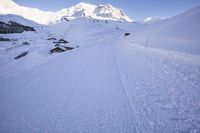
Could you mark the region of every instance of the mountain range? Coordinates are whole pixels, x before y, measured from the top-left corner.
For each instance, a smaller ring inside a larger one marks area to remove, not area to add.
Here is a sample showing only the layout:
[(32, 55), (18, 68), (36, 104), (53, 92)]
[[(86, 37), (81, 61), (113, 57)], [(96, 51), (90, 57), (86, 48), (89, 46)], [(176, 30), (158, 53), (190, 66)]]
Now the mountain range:
[(69, 8), (66, 8), (55, 12), (49, 11), (43, 11), (39, 9), (35, 8), (26, 7), (19, 5), (11, 0), (1, 0), (0, 9), (0, 13), (1, 15), (12, 14), (21, 16), (27, 19), (31, 20), (40, 24), (44, 24), (46, 25), (52, 23), (54, 23), (63, 19), (64, 18), (71, 20), (72, 19), (84, 17), (96, 19), (105, 20), (124, 21), (132, 22), (132, 20), (126, 15), (122, 9), (120, 9), (116, 8), (109, 4), (105, 5), (94, 5), (86, 3), (80, 3)]

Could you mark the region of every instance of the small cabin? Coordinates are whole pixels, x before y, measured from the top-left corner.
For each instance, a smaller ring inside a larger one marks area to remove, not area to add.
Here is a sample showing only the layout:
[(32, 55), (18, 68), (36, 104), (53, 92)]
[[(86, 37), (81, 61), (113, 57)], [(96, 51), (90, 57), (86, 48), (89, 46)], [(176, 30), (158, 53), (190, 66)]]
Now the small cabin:
[(73, 50), (75, 48), (69, 47), (64, 46), (64, 47), (66, 51), (71, 50)]
[(28, 42), (24, 42), (21, 44), (26, 45), (30, 45), (30, 43)]
[(51, 37), (53, 38), (49, 38), (46, 40), (56, 40), (58, 39)]
[(55, 44), (65, 44), (69, 43), (69, 42), (63, 39), (60, 39), (57, 41), (52, 42)]
[(65, 52), (65, 49), (60, 47), (55, 47), (54, 49), (50, 50), (51, 55), (53, 53), (58, 53)]
[(14, 58), (16, 60), (21, 58), (27, 55), (28, 53), (29, 52), (24, 52), (20, 54)]
[(61, 39), (57, 42), (60, 43), (67, 43), (69, 42), (63, 39)]
[(59, 53), (71, 50), (75, 49), (72, 47), (62, 46), (58, 46), (54, 48), (55, 49), (50, 50), (51, 55), (53, 53)]

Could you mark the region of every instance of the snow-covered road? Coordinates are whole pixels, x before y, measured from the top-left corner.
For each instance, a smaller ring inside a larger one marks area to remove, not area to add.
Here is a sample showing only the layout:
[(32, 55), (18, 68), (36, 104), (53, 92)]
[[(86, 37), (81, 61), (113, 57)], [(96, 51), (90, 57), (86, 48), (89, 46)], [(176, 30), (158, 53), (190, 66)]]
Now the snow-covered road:
[(33, 132), (74, 132), (78, 133), (82, 132), (87, 133), (101, 132), (114, 133), (118, 132), (123, 133), (151, 133), (200, 132), (200, 89), (200, 65), (199, 58), (158, 50), (150, 49), (136, 45), (123, 41), (122, 37), (107, 39), (99, 43), (62, 54), (42, 65), (26, 71), (16, 74), (6, 75), (6, 77), (1, 76), (0, 81), (1, 86), (0, 93), (0, 132), (18, 132), (22, 133)]

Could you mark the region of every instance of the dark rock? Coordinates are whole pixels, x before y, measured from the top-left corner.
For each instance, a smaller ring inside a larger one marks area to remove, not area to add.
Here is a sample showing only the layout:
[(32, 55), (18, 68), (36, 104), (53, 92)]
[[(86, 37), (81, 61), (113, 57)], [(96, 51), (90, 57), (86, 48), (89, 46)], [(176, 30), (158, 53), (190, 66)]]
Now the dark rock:
[(21, 24), (11, 21), (9, 21), (9, 24), (13, 26), (21, 27), (25, 30), (23, 31), (36, 31), (33, 27), (27, 26), (25, 26)]
[(21, 33), (25, 31), (36, 31), (33, 27), (25, 26), (21, 24), (11, 21), (10, 20), (8, 24), (7, 24), (3, 22), (0, 22), (0, 34), (15, 33)]
[(67, 17), (69, 16), (63, 16), (61, 19), (61, 21), (70, 21)]
[(49, 38), (46, 40), (58, 40), (55, 38)]
[(4, 38), (0, 37), (0, 41), (10, 41), (10, 39), (6, 38)]
[(129, 33), (125, 33), (124, 36), (129, 36), (131, 34)]
[(24, 52), (14, 58), (15, 60), (16, 58), (16, 60), (21, 58), (27, 55), (28, 53), (29, 52)]
[(69, 19), (65, 18), (61, 19), (64, 21), (71, 21)]
[(30, 43), (28, 42), (23, 42), (23, 45), (30, 45)]
[(7, 24), (3, 22), (0, 22), (0, 34), (3, 33), (3, 34), (10, 33), (22, 33), (24, 31), (22, 27), (14, 26)]

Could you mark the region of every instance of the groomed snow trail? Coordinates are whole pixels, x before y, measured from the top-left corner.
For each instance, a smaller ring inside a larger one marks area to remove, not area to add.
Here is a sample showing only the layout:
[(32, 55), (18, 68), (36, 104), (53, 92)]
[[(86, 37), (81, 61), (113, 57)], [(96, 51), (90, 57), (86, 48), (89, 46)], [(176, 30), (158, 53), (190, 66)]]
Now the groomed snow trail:
[(109, 52), (108, 44), (102, 45), (100, 44), (81, 49), (58, 57), (59, 59), (33, 70), (16, 77), (9, 83), (5, 81), (0, 81), (3, 85), (0, 104), (1, 109), (0, 114), (0, 126), (1, 132), (93, 132), (135, 132), (134, 116), (130, 105), (126, 95), (123, 89), (123, 85), (112, 56)]
[(200, 125), (199, 96), (200, 78), (200, 64), (199, 59), (187, 57), (183, 58), (178, 55), (160, 51), (149, 49), (128, 43), (119, 37), (108, 39), (93, 45), (88, 46), (70, 52), (64, 53), (52, 60), (31, 70), (28, 70), (23, 73), (0, 78), (1, 89), (0, 90), (0, 132), (18, 132), (22, 133), (33, 132), (53, 132), (94, 133), (98, 132), (117, 133), (151, 133), (200, 132)]
[(135, 118), (136, 126), (136, 131), (140, 133), (162, 133), (160, 132), (169, 133), (181, 133), (185, 132), (190, 133), (195, 133), (200, 132), (200, 103), (199, 105), (200, 97), (199, 98), (200, 90), (200, 62), (199, 57), (186, 55), (179, 53), (162, 50), (143, 47), (126, 41), (126, 39), (119, 39), (116, 44), (112, 47), (123, 82), (126, 89), (126, 93), (129, 100), (132, 106)]

